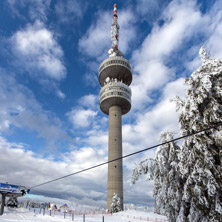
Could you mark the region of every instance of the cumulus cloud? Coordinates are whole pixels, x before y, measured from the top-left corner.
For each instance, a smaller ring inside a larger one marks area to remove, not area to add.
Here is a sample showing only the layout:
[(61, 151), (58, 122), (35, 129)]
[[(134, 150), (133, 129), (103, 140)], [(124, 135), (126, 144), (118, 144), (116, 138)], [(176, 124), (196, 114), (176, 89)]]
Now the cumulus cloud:
[(85, 107), (98, 108), (97, 106), (98, 104), (98, 97), (99, 99), (98, 95), (88, 94), (90, 95), (86, 95), (82, 97), (79, 101), (80, 104)]
[[(22, 18), (24, 18), (24, 16), (21, 12), (20, 9), (27, 9), (28, 11), (29, 18), (33, 19), (31, 20), (39, 19), (43, 21), (46, 21), (47, 19), (47, 13), (48, 13), (51, 1), (52, 0), (40, 0), (36, 1), (28, 0), (7, 0), (8, 3), (12, 11), (14, 16), (18, 16)], [(26, 17), (25, 19), (27, 19)]]
[(163, 0), (165, 1), (159, 0), (141, 0), (137, 2), (136, 7), (136, 11), (141, 19), (146, 21), (150, 24), (157, 21), (159, 17), (163, 16), (162, 15), (163, 9), (167, 7), (167, 6), (171, 0)]
[(179, 79), (168, 83), (164, 89), (163, 94), (160, 101), (150, 109), (143, 112), (137, 113), (138, 116), (135, 124), (131, 125), (127, 124), (123, 126), (123, 134), (124, 142), (131, 144), (135, 144), (135, 146), (129, 146), (125, 152), (131, 152), (135, 151), (135, 147), (139, 147), (141, 149), (158, 143), (160, 134), (163, 131), (169, 130), (178, 132), (178, 116), (176, 112), (176, 108), (175, 103), (170, 101), (177, 96), (184, 98), (185, 87), (184, 84), (184, 78)]
[(22, 85), (17, 83), (13, 76), (8, 74), (4, 69), (0, 69), (0, 101), (1, 105), (0, 114), (0, 128), (1, 132), (10, 132), (11, 129), (16, 127), (21, 129), (25, 129), (27, 128), (32, 131), (36, 132), (39, 137), (43, 138), (53, 147), (56, 142), (62, 141), (71, 139), (66, 133), (63, 125), (60, 119), (54, 116), (54, 114), (48, 111), (44, 110), (40, 104), (38, 103), (33, 94), (28, 88)]
[[(108, 46), (111, 45), (109, 38), (110, 40), (110, 31), (109, 33), (110, 27), (111, 19), (111, 14), (107, 12), (101, 12), (97, 17), (96, 23), (93, 23), (87, 31), (85, 35), (83, 35), (81, 39), (79, 41), (79, 51), (84, 55), (91, 57), (96, 58), (101, 61), (101, 56), (102, 54), (104, 58), (104, 56), (110, 47)], [(109, 31), (104, 31), (104, 30), (108, 30)]]
[(119, 11), (118, 14), (119, 17), (118, 22), (120, 27), (119, 34), (119, 47), (121, 51), (125, 54), (130, 50), (133, 50), (134, 48), (134, 44), (132, 44), (133, 40), (135, 40), (137, 33), (136, 26), (134, 25), (136, 22), (135, 14), (131, 10), (127, 9), (128, 10)]
[(64, 99), (66, 97), (64, 93), (60, 90), (58, 88), (57, 92), (57, 96), (62, 99)]
[(93, 111), (94, 110), (86, 109), (87, 110), (80, 108), (73, 108), (67, 115), (70, 121), (73, 125), (74, 128), (83, 127), (87, 127), (91, 125), (95, 116), (96, 116), (97, 112)]
[(222, 58), (222, 47), (221, 43), (222, 35), (221, 27), (222, 21), (222, 17), (221, 13), (222, 7), (219, 1), (216, 1), (211, 11), (204, 17), (206, 17), (205, 20), (207, 21), (204, 27), (203, 27), (205, 31), (209, 37), (205, 44), (211, 55), (212, 56), (215, 58)]
[(143, 107), (147, 102), (152, 101), (150, 97), (151, 91), (159, 89), (165, 85), (169, 81), (173, 80), (176, 75), (176, 70), (177, 66), (172, 67), (168, 66), (168, 62), (172, 54), (182, 46), (184, 40), (191, 38), (194, 31), (201, 23), (201, 16), (200, 12), (196, 10), (195, 5), (190, 2), (181, 4), (175, 1), (166, 8), (163, 14), (164, 23), (163, 25), (155, 24), (151, 32), (144, 40), (140, 48), (133, 53), (132, 60), (133, 66), (136, 74), (132, 86), (132, 104), (138, 109)]
[(15, 61), (15, 65), (28, 72), (31, 76), (33, 75), (37, 78), (49, 78), (55, 80), (60, 80), (66, 77), (66, 69), (63, 63), (63, 53), (62, 49), (56, 40), (52, 32), (44, 27), (44, 24), (37, 20), (33, 25), (29, 24), (25, 29), (18, 31), (12, 36), (10, 40), (13, 53), (16, 59)]
[(68, 0), (66, 1), (58, 0), (55, 6), (55, 10), (58, 17), (59, 18), (58, 21), (62, 23), (67, 23), (71, 21), (74, 22), (79, 19), (82, 18), (83, 14), (87, 7), (87, 3), (85, 1), (84, 4), (80, 1), (76, 0)]
[[(23, 144), (10, 143), (7, 140), (0, 136), (0, 153), (4, 153), (4, 155), (0, 155), (0, 181), (6, 181), (13, 184), (19, 184), (24, 185), (28, 188), (47, 181), (87, 168), (99, 163), (104, 162), (105, 159), (103, 151), (94, 150), (86, 147), (78, 151), (71, 151), (70, 153), (66, 153), (61, 161), (56, 161), (38, 156), (31, 151), (27, 151)], [(94, 202), (98, 200), (97, 204), (105, 202), (106, 196), (105, 192), (106, 182), (103, 177), (106, 177), (106, 170), (102, 167), (97, 169), (95, 174), (93, 170), (65, 179), (37, 188), (31, 189), (31, 193), (60, 198), (79, 201), (83, 204), (90, 204), (86, 201)]]
[[(192, 37), (192, 47), (187, 48), (185, 60), (183, 60), (183, 61), (188, 72), (188, 74), (192, 73), (195, 70), (201, 65), (201, 62), (198, 56), (198, 54), (200, 47), (204, 45), (204, 46), (211, 57), (216, 58), (222, 58), (222, 51), (221, 44), (220, 44), (222, 36), (222, 31), (221, 33), (220, 28), (222, 20), (222, 17), (221, 13), (222, 7), (219, 1), (215, 1), (215, 2), (212, 7), (208, 9), (208, 10), (205, 14), (201, 14), (201, 21), (199, 22), (199, 26), (197, 25), (194, 30), (193, 28)], [(202, 2), (200, 5), (201, 6)]]

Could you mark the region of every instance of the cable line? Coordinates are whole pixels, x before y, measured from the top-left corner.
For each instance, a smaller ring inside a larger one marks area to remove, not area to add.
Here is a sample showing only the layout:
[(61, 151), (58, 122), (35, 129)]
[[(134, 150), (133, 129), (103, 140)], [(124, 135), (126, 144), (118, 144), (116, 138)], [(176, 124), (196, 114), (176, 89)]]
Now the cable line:
[(102, 166), (118, 160), (122, 159), (138, 154), (163, 145), (180, 140), (187, 137), (192, 136), (199, 133), (204, 132), (209, 130), (214, 129), (222, 125), (222, 123), (218, 123), (220, 124), (217, 124), (208, 128), (203, 129), (192, 133), (188, 133), (188, 134), (162, 143), (146, 148), (142, 150), (131, 153), (115, 159), (106, 162), (100, 163), (102, 164), (95, 165), (91, 167), (81, 170), (78, 171), (61, 177), (45, 182), (31, 187), (28, 189), (29, 191), (34, 188), (44, 185), (69, 177), (74, 175), (79, 174), (86, 171)]

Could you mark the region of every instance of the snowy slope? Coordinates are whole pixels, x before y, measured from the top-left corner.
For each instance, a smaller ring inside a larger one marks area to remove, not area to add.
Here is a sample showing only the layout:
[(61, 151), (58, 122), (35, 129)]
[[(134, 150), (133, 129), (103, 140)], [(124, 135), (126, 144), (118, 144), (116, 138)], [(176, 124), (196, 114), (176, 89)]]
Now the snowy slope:
[[(51, 217), (49, 214), (49, 210), (45, 212), (45, 216), (41, 211), (41, 214), (39, 213), (40, 209), (36, 209), (34, 214), (34, 209), (29, 210), (24, 208), (14, 209), (5, 208), (5, 212), (3, 216), (0, 216), (0, 222), (15, 222), (19, 221), (21, 222), (25, 221), (34, 222), (57, 222), (72, 221), (72, 215), (66, 214), (66, 218), (64, 220), (64, 215), (65, 214), (56, 212), (54, 216), (53, 212)], [(109, 222), (113, 221), (117, 222), (121, 222), (125, 221), (130, 222), (148, 221), (159, 222), (165, 222), (167, 221), (166, 217), (152, 213), (142, 212), (143, 211), (127, 210), (129, 211), (120, 212), (116, 214), (111, 215), (109, 214), (89, 214), (85, 215), (85, 222), (102, 222), (103, 215), (104, 217), (104, 222)], [(83, 220), (83, 215), (74, 215), (74, 221), (78, 222), (82, 222)]]

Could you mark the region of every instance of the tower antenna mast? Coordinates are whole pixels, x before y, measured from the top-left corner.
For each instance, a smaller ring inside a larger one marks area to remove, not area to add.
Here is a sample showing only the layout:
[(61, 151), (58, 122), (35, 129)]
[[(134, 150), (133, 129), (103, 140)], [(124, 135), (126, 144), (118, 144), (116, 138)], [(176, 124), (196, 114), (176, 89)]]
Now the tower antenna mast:
[(117, 6), (116, 3), (115, 5), (114, 3), (113, 14), (113, 22), (111, 26), (111, 35), (112, 47), (109, 51), (109, 55), (112, 56), (124, 56), (124, 54), (118, 49), (119, 37), (119, 28), (120, 28), (118, 24)]

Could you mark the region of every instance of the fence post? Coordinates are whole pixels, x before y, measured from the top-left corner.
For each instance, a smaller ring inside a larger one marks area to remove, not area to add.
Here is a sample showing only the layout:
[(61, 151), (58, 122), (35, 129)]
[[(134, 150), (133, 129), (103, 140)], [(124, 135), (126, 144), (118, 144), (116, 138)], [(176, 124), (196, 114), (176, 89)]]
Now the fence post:
[(74, 213), (72, 213), (72, 221), (74, 221)]
[(85, 222), (85, 214), (83, 214), (83, 222)]
[(104, 214), (102, 217), (102, 222), (104, 222)]

